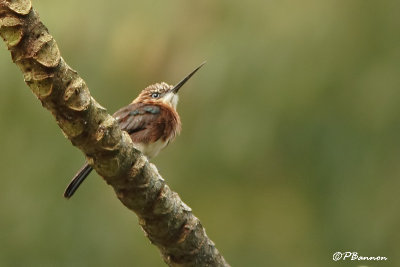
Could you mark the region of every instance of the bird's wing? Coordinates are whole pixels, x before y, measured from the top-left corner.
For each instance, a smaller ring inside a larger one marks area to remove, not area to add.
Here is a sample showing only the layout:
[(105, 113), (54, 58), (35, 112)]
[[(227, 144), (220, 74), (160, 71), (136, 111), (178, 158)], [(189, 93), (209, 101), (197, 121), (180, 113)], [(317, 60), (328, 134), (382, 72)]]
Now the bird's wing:
[(122, 108), (112, 115), (117, 119), (121, 129), (129, 133), (133, 141), (136, 142), (145, 143), (154, 142), (163, 137), (165, 126), (165, 120), (162, 118), (161, 113), (162, 108), (158, 105), (138, 103), (134, 103)]

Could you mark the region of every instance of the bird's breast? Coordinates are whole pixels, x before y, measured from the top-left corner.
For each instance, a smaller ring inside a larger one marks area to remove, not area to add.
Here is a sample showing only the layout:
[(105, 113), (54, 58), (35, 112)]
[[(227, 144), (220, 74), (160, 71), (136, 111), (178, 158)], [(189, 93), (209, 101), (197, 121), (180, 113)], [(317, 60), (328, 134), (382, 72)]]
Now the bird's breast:
[(149, 143), (134, 143), (135, 148), (136, 148), (142, 152), (146, 157), (150, 159), (156, 156), (162, 149), (166, 147), (169, 141), (168, 140), (164, 140), (160, 139), (155, 142)]

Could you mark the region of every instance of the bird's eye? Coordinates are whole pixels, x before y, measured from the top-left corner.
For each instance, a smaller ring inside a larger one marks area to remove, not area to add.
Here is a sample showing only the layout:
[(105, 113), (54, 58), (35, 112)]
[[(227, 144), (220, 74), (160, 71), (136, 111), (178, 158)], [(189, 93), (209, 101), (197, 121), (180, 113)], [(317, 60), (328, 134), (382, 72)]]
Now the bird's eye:
[(153, 98), (157, 98), (161, 95), (158, 93), (152, 93), (151, 96)]

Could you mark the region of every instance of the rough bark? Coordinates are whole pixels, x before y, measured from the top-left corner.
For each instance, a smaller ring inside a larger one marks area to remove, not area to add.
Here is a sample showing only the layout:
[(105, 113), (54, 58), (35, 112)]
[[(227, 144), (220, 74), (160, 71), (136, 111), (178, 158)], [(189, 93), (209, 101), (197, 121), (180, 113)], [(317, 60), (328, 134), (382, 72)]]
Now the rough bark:
[(38, 14), (33, 8), (29, 0), (0, 0), (0, 33), (10, 52), (14, 63), (21, 69), (25, 81), (44, 106), (53, 114), (59, 126), (67, 138), (77, 147), (84, 152), (89, 162), (94, 168), (114, 189), (119, 200), (129, 209), (135, 212), (139, 218), (139, 222), (151, 242), (158, 247), (165, 262), (171, 266), (229, 266), (208, 237), (198, 218), (193, 215), (190, 207), (183, 203), (177, 194), (170, 189), (158, 172), (155, 166), (149, 162), (141, 153), (133, 148), (131, 139), (127, 133), (120, 130), (115, 120), (91, 96), (87, 86), (80, 76), (64, 62), (54, 39), (40, 20)]

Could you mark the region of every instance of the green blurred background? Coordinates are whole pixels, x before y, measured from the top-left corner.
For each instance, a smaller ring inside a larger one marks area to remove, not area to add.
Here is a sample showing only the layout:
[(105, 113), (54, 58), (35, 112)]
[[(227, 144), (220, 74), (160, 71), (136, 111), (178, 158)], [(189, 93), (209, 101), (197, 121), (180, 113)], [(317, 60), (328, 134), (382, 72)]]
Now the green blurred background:
[[(33, 2), (42, 20), (56, 39), (65, 60), (85, 79), (93, 95), (110, 113), (127, 104), (147, 85), (161, 81), (174, 84), (201, 62), (207, 60), (207, 65), (182, 89), (179, 110), (183, 124), (182, 135), (153, 161), (169, 184), (194, 211), (221, 252), (233, 266), (400, 266), (400, 178), (400, 15), (400, 1), (344, 0), (224, 1), (151, 0), (147, 1), (57, 1), (44, 0)], [(0, 50), (0, 159), (1, 177), (0, 200), (0, 266), (164, 266), (157, 249), (150, 244), (137, 223), (137, 217), (122, 206), (111, 189), (96, 174), (92, 174), (75, 196), (67, 202), (62, 196), (64, 188), (84, 160), (82, 154), (65, 139), (49, 112), (44, 109), (25, 84), (3, 43)], [(364, 256), (387, 256), (389, 262), (333, 262), (332, 254), (337, 251), (355, 251)]]

